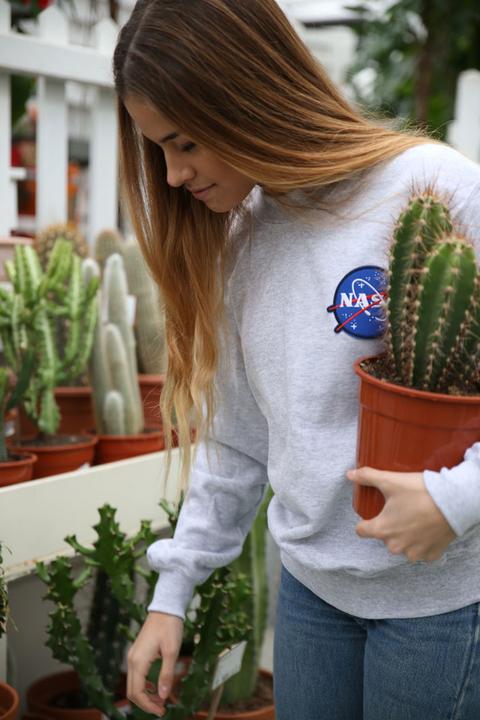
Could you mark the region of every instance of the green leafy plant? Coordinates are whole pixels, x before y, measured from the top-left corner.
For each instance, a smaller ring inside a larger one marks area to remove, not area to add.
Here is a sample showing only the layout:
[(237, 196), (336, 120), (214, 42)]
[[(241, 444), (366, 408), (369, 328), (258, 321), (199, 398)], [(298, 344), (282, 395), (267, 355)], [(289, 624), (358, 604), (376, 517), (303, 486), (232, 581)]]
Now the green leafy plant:
[[(14, 370), (18, 370), (25, 357), (31, 370), (26, 388), (24, 374), (20, 371), (18, 375), (25, 410), (30, 419), (37, 424), (41, 436), (45, 434), (52, 435), (58, 431), (60, 415), (54, 394), (55, 388), (80, 375), (86, 366), (91, 352), (97, 313), (96, 298), (98, 278), (90, 278), (88, 283), (83, 280), (81, 259), (75, 254), (69, 242), (59, 239), (52, 250), (46, 270), (42, 270), (37, 253), (31, 246), (16, 246), (14, 260), (4, 264), (12, 287), (0, 291), (0, 332), (7, 364)], [(56, 340), (58, 318), (64, 319), (67, 333), (63, 347)], [(7, 381), (4, 377), (3, 385), (7, 389)]]
[(471, 394), (479, 391), (480, 327), (480, 278), (472, 243), (453, 228), (448, 208), (435, 194), (433, 190), (429, 189), (412, 197), (406, 209), (400, 216), (396, 227), (390, 256), (389, 275), (387, 354), (382, 360), (383, 378), (416, 389), (453, 394)]

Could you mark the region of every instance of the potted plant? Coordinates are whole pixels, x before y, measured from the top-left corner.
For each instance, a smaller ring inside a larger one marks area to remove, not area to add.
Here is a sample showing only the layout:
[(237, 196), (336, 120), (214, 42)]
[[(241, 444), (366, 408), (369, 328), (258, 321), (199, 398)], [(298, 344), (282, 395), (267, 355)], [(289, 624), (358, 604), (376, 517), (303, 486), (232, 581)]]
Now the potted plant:
[[(86, 283), (83, 279), (81, 260), (73, 251), (69, 242), (57, 240), (45, 271), (41, 268), (37, 253), (29, 246), (17, 246), (14, 262), (6, 265), (12, 289), (5, 292), (16, 311), (11, 326), (12, 333), (18, 333), (21, 341), (34, 355), (32, 374), (22, 399), (24, 411), (39, 429), (36, 437), (20, 439), (12, 449), (33, 451), (38, 457), (34, 470), (34, 477), (42, 477), (75, 469), (91, 461), (96, 438), (91, 435), (58, 435), (60, 415), (54, 392), (56, 387), (65, 383), (69, 377), (77, 377), (86, 366), (91, 350), (96, 319), (96, 295), (99, 279), (91, 277)], [(61, 354), (56, 339), (56, 320), (59, 316), (68, 319), (68, 332)]]
[[(27, 698), (30, 711), (57, 720), (101, 720), (103, 715), (114, 720), (124, 720), (125, 715), (133, 720), (147, 720), (150, 716), (135, 706), (121, 709), (122, 698), (115, 699), (115, 693), (122, 694), (121, 666), (127, 642), (133, 639), (131, 623), (138, 627), (146, 617), (145, 608), (153, 592), (156, 572), (145, 570), (138, 562), (145, 553), (145, 546), (155, 539), (148, 522), (144, 521), (135, 537), (127, 539), (115, 520), (115, 510), (106, 504), (99, 511), (101, 520), (95, 527), (97, 537), (92, 548), (82, 547), (73, 535), (65, 539), (84, 559), (84, 566), (74, 580), (72, 559), (57, 558), (48, 569), (42, 562), (37, 565), (39, 575), (48, 587), (47, 597), (55, 604), (48, 630), (48, 644), (55, 658), (72, 665), (73, 671), (40, 679), (29, 688)], [(182, 700), (176, 711), (176, 717), (188, 717), (192, 707), (208, 694), (210, 673), (214, 668), (217, 653), (238, 640), (245, 632), (245, 615), (243, 605), (249, 589), (246, 579), (229, 580), (229, 569), (220, 569), (200, 588), (200, 604), (195, 613), (194, 630), (202, 634), (195, 646), (187, 677), (182, 684)], [(96, 573), (95, 586), (87, 633), (83, 629), (74, 604), (77, 593), (91, 578)], [(146, 583), (145, 603), (136, 602), (136, 583), (141, 576)], [(151, 672), (152, 682), (158, 675), (159, 667), (157, 662)]]
[[(454, 466), (462, 460), (465, 450), (478, 439), (480, 432), (480, 375), (478, 369), (480, 349), (480, 278), (471, 241), (453, 228), (448, 207), (430, 188), (411, 197), (408, 206), (400, 216), (395, 231), (390, 255), (387, 312), (388, 325), (385, 353), (379, 356), (358, 359), (354, 367), (360, 379), (360, 402), (357, 447), (357, 465), (402, 472), (433, 470)], [(358, 486), (354, 492), (354, 507), (363, 518), (372, 518), (380, 512), (384, 503), (383, 495), (375, 488)]]
[[(0, 681), (0, 720), (16, 720), (19, 714), (19, 696), (15, 689), (6, 683)], [(5, 585), (4, 578), (2, 551), (2, 546), (0, 542), (0, 639), (6, 632), (6, 627), (8, 616), (8, 600), (7, 589)]]
[[(90, 375), (93, 392), (95, 421), (98, 438), (96, 453), (96, 463), (108, 462), (165, 449), (162, 425), (146, 425), (138, 380), (138, 371), (132, 314), (129, 310), (127, 281), (122, 256), (114, 252), (106, 261), (101, 290), (98, 294), (99, 312), (90, 364)], [(93, 258), (85, 261), (88, 265), (96, 264)]]

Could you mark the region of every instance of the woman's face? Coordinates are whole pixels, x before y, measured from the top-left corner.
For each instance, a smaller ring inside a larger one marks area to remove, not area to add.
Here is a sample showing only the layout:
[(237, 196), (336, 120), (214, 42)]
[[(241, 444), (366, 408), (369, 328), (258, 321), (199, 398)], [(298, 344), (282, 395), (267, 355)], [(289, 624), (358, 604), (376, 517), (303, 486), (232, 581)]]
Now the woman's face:
[(232, 209), (242, 202), (256, 184), (222, 161), (211, 151), (190, 141), (189, 137), (180, 129), (173, 126), (162, 114), (140, 99), (129, 97), (124, 102), (126, 109), (137, 126), (144, 136), (161, 147), (163, 151), (167, 168), (167, 183), (173, 187), (184, 187), (193, 194), (196, 199), (203, 202), (214, 212), (223, 213)]

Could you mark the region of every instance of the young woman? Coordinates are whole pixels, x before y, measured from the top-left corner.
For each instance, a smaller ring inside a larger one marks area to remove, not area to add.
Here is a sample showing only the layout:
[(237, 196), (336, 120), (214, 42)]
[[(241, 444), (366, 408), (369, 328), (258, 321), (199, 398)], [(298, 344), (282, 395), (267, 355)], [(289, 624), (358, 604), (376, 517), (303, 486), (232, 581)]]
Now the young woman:
[[(182, 637), (183, 617), (196, 585), (238, 555), (269, 480), (275, 494), (269, 508), (269, 527), (280, 548), (283, 563), (274, 651), (275, 704), (277, 720), (403, 720), (478, 719), (480, 715), (480, 571), (480, 444), (468, 449), (463, 463), (440, 473), (393, 473), (384, 468), (354, 470), (358, 400), (353, 360), (381, 350), (382, 318), (361, 317), (338, 332), (332, 308), (342, 287), (348, 302), (354, 281), (380, 284), (395, 220), (415, 188), (433, 185), (440, 196), (447, 198), (454, 217), (474, 239), (479, 237), (480, 169), (454, 150), (411, 132), (399, 132), (364, 117), (347, 103), (299, 39), (274, 0), (140, 0), (120, 34), (114, 57), (124, 185), (136, 234), (165, 301), (169, 364), (161, 405), (168, 436), (173, 412), (180, 428), (184, 478), (190, 475), (189, 489), (174, 539), (157, 541), (149, 550), (149, 562), (161, 573), (146, 621), (129, 653), (128, 697), (146, 711), (162, 715)], [(386, 495), (386, 506), (376, 519), (360, 522), (352, 509), (352, 483), (374, 484)], [(163, 657), (157, 693), (146, 693), (145, 678), (152, 661)], [(200, 439), (191, 468), (189, 458), (189, 422), (193, 417)]]

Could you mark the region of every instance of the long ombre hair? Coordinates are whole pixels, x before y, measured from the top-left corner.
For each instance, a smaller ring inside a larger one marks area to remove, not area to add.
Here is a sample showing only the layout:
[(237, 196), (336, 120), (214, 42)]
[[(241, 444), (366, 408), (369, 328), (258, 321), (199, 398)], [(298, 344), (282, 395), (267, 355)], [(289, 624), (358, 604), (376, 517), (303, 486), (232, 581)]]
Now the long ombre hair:
[(274, 0), (138, 0), (127, 23), (122, 27), (114, 55), (114, 75), (118, 101), (122, 185), (133, 226), (149, 269), (162, 292), (165, 311), (168, 360), (166, 381), (160, 399), (168, 451), (167, 474), (170, 467), (170, 443), (172, 420), (177, 423), (182, 461), (182, 478), (185, 483), (190, 471), (190, 422), (197, 428), (197, 438), (207, 436), (215, 411), (214, 378), (219, 356), (219, 334), (223, 318), (223, 280), (230, 230), (242, 207), (216, 214), (182, 188), (169, 187), (163, 150), (139, 132), (126, 109), (123, 101), (130, 96), (152, 105), (194, 142), (203, 145), (225, 162), (280, 199), (292, 190), (302, 189), (315, 201), (322, 190), (426, 140), (415, 132), (400, 132), (366, 117), (349, 105), (308, 50)]

